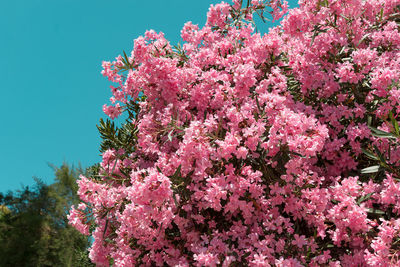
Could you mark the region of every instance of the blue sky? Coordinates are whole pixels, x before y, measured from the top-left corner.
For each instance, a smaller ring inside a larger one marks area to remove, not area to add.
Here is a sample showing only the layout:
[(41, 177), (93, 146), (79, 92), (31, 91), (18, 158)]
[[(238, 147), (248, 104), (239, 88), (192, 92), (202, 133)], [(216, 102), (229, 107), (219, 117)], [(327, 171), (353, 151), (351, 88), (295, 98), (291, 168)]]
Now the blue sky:
[[(181, 27), (189, 20), (196, 24), (203, 25), (209, 5), (221, 1), (201, 0), (155, 0), (151, 1), (125, 0), (106, 1), (102, 0), (15, 0), (0, 2), (0, 89), (2, 102), (0, 106), (0, 192), (18, 189), (23, 185), (33, 185), (33, 175), (48, 183), (53, 181), (53, 172), (47, 163), (59, 166), (64, 162), (76, 165), (80, 163), (85, 167), (100, 161), (99, 148), (100, 140), (96, 126), (100, 117), (105, 117), (102, 112), (102, 104), (107, 103), (111, 95), (108, 82), (100, 73), (102, 60), (112, 60), (124, 50), (131, 51), (134, 40), (148, 29), (164, 32), (168, 40), (173, 44), (178, 43)], [(267, 31), (268, 25), (258, 25), (260, 30)], [(289, 1), (291, 8), (297, 1)]]

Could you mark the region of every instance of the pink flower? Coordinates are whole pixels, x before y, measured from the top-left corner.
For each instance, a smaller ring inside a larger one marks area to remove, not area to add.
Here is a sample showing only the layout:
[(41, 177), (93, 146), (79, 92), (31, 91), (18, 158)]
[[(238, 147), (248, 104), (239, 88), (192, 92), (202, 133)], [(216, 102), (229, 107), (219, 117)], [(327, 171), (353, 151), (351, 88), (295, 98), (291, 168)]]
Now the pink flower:
[(279, 0), (245, 2), (233, 0), (233, 5), (223, 3), (211, 5), (204, 28), (187, 22), (180, 33), (184, 43), (180, 49), (174, 49), (163, 34), (151, 30), (135, 40), (132, 52), (111, 62), (103, 62), (102, 74), (115, 84), (111, 89), (111, 105), (105, 104), (102, 110), (112, 119), (129, 112), (129, 120), (115, 132), (115, 136), (103, 136), (107, 150), (102, 151), (102, 159), (92, 177), (80, 176), (78, 194), (82, 201), (77, 208), (71, 207), (69, 222), (82, 233), (92, 235), (94, 239), (90, 252), (90, 259), (99, 266), (107, 266), (111, 258), (117, 266), (227, 266), (238, 263), (251, 266), (383, 266), (400, 265), (396, 248), (400, 231), (400, 178), (397, 170), (400, 166), (400, 144), (396, 134), (396, 124), (400, 115), (400, 34), (396, 20), (399, 0), (300, 1), (299, 7), (291, 10), (278, 27), (270, 29), (268, 34), (260, 35), (250, 22), (255, 12), (269, 14), (277, 20), (287, 12), (287, 2)]

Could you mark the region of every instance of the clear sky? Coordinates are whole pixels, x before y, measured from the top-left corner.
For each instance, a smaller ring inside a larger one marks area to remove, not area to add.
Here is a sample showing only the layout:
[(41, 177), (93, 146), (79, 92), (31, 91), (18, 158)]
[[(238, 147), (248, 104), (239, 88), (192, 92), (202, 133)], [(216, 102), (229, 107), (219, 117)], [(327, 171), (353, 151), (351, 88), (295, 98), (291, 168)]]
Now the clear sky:
[[(102, 104), (107, 103), (111, 94), (108, 81), (100, 74), (102, 60), (112, 60), (124, 50), (131, 51), (134, 40), (148, 29), (164, 32), (167, 39), (173, 44), (178, 43), (181, 27), (189, 20), (196, 24), (203, 25), (209, 5), (221, 2), (217, 0), (116, 0), (112, 1), (98, 0), (0, 0), (0, 90), (1, 96), (0, 115), (0, 192), (18, 189), (23, 185), (33, 185), (33, 175), (48, 183), (53, 182), (53, 172), (48, 163), (58, 166), (65, 162), (86, 167), (99, 161), (99, 146), (100, 140), (96, 126), (100, 117), (105, 117), (102, 112)], [(269, 25), (258, 25), (259, 29), (266, 32)], [(293, 8), (297, 1), (293, 0), (288, 2)]]

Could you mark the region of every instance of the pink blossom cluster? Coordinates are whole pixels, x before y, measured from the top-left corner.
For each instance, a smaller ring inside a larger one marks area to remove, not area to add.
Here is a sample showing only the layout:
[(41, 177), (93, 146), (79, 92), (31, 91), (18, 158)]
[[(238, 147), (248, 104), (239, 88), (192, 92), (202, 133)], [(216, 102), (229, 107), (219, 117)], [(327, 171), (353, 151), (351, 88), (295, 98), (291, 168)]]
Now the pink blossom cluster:
[(118, 85), (112, 89), (111, 105), (102, 109), (113, 120), (135, 103), (140, 107), (130, 122), (138, 132), (130, 148), (111, 147), (105, 151), (98, 172), (91, 177), (80, 176), (78, 192), (84, 204), (72, 209), (69, 217), (70, 223), (83, 233), (95, 237), (90, 252), (90, 259), (99, 266), (108, 266), (111, 262), (117, 266), (400, 266), (400, 136), (398, 126), (400, 111), (400, 0), (302, 0), (297, 8), (290, 10), (279, 26), (262, 35), (256, 32), (251, 18), (261, 11), (269, 12), (277, 19), (287, 12), (287, 3), (279, 1), (249, 1), (247, 7), (242, 1), (234, 0), (232, 5), (225, 3), (210, 6), (204, 28), (187, 22), (181, 32), (183, 46), (174, 48), (160, 32), (148, 31), (136, 40), (131, 54), (117, 57), (115, 61), (103, 63), (103, 75)]

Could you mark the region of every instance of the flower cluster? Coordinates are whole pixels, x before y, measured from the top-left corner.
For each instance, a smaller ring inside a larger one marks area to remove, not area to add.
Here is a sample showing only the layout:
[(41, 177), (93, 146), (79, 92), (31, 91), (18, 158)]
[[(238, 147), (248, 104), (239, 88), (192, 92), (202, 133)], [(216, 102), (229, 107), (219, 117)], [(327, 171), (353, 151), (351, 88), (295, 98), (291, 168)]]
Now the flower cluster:
[(130, 115), (127, 122), (120, 130), (108, 122), (101, 131), (103, 139), (103, 160), (90, 177), (80, 177), (79, 192), (83, 204), (70, 212), (69, 220), (78, 230), (95, 238), (89, 256), (99, 266), (119, 266), (273, 266), (400, 266), (400, 134), (399, 130), (400, 100), (400, 0), (300, 0), (300, 7), (290, 10), (279, 26), (262, 35), (254, 31), (253, 15), (269, 12), (278, 20), (287, 10), (287, 3), (278, 0), (268, 1), (255, 0), (244, 3), (234, 0), (232, 5), (221, 3), (210, 7), (205, 25), (202, 29), (188, 21), (182, 29), (181, 36), (185, 43), (174, 48), (162, 35), (151, 30), (135, 40), (132, 53), (117, 57), (114, 62), (105, 62), (103, 74), (116, 84), (110, 106), (105, 105), (103, 111), (112, 119), (124, 113)]

